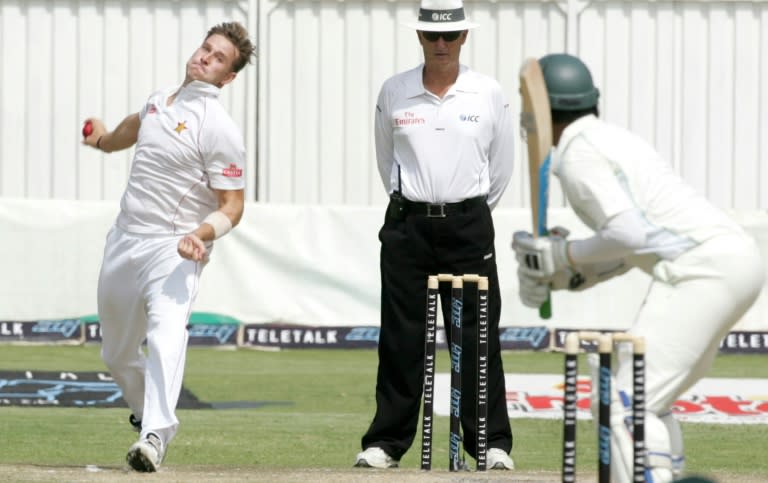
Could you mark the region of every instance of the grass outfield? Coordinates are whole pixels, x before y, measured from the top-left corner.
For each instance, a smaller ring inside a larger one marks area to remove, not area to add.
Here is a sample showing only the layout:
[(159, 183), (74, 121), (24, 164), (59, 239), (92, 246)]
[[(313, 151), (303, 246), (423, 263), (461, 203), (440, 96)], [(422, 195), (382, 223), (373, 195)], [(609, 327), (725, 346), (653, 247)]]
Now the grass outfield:
[[(338, 471), (328, 481), (370, 481), (371, 470), (350, 469), (374, 410), (374, 389), (377, 358), (375, 350), (298, 350), (275, 352), (189, 348), (185, 386), (205, 402), (252, 401), (291, 402), (284, 405), (266, 405), (257, 409), (179, 410), (181, 428), (168, 453), (163, 470), (177, 472), (179, 480), (219, 479), (210, 474), (230, 475), (219, 480), (261, 480), (258, 476), (289, 471), (311, 473), (295, 481), (317, 480), (318, 470)], [(1, 407), (0, 418), (0, 478), (21, 481), (45, 481), (45, 475), (35, 476), (34, 468), (122, 468), (126, 449), (135, 441), (135, 434), (129, 430), (127, 409)], [(687, 424), (683, 425), (689, 472), (726, 481), (768, 481), (767, 433), (764, 425)], [(537, 481), (558, 479), (561, 445), (561, 422), (557, 420), (513, 419), (515, 474)], [(0, 370), (104, 370), (96, 346), (0, 346)], [(550, 353), (504, 352), (504, 363), (507, 373), (562, 373), (562, 355)], [(720, 355), (710, 375), (714, 377), (768, 377), (765, 355)], [(578, 471), (593, 475), (596, 443), (591, 422), (579, 421)], [(433, 465), (437, 473), (447, 466), (448, 417), (438, 417), (436, 424)], [(419, 468), (420, 435), (401, 462), (402, 477)], [(447, 372), (449, 362), (445, 351), (441, 351), (437, 370)], [(51, 479), (78, 479), (58, 476)], [(267, 476), (264, 481), (281, 479)]]

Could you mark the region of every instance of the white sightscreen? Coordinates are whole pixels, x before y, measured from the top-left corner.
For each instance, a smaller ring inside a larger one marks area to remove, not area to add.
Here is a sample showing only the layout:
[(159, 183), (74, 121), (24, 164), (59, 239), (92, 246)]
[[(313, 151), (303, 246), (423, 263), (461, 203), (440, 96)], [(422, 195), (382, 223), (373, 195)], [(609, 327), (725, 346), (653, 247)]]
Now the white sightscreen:
[[(469, 17), (483, 25), (472, 32), (462, 54), (462, 61), (500, 80), (515, 108), (519, 109), (517, 72), (524, 57), (566, 51), (581, 56), (588, 63), (602, 92), (601, 108), (605, 118), (637, 131), (656, 146), (692, 184), (721, 207), (742, 209), (766, 206), (768, 147), (768, 2), (672, 2), (610, 1), (530, 2), (498, 0), (465, 2)], [(385, 196), (373, 159), (372, 120), (376, 95), (384, 78), (416, 65), (422, 58), (414, 32), (400, 24), (415, 18), (418, 2), (410, 1), (299, 1), (266, 3), (259, 20), (264, 60), (260, 81), (259, 192), (261, 200), (292, 203), (384, 203)], [(519, 149), (518, 166), (501, 205), (520, 208), (528, 205), (528, 186), (523, 149)], [(552, 191), (552, 206), (564, 204), (556, 182)]]
[[(51, 0), (0, 0), (0, 196), (9, 198), (65, 199), (84, 200), (118, 199), (126, 183), (132, 150), (106, 155), (80, 145), (82, 121), (89, 116), (101, 117), (111, 129), (128, 114), (139, 111), (149, 95), (157, 88), (179, 84), (183, 79), (185, 62), (203, 39), (209, 27), (224, 20), (248, 21), (242, 2), (217, 0), (181, 2), (177, 1)], [(248, 82), (255, 85), (256, 67), (248, 67), (237, 80), (223, 90), (221, 99), (244, 130), (254, 130), (249, 114), (255, 102)], [(249, 167), (255, 166), (252, 155)], [(250, 178), (251, 191), (255, 178)]]
[[(123, 190), (130, 162), (130, 151), (106, 156), (80, 146), (81, 119), (95, 114), (114, 126), (128, 113), (138, 110), (152, 89), (180, 82), (185, 61), (210, 25), (229, 18), (247, 23), (259, 44), (258, 66), (249, 66), (234, 83), (224, 88), (223, 101), (246, 134), (248, 154), (248, 200), (278, 203), (371, 205), (385, 202), (373, 155), (372, 115), (379, 86), (386, 77), (415, 65), (422, 59), (414, 33), (400, 24), (416, 17), (417, 0), (199, 0), (195, 1), (35, 0), (0, 0), (0, 197), (86, 200), (117, 199)], [(503, 0), (465, 2), (467, 13), (482, 26), (471, 33), (461, 59), (479, 71), (495, 76), (503, 84), (515, 109), (519, 107), (517, 73), (523, 58), (558, 51), (577, 53), (588, 63), (602, 92), (601, 111), (608, 120), (630, 127), (653, 143), (695, 187), (721, 207), (739, 209), (765, 208), (768, 194), (768, 66), (768, 1), (579, 1), (542, 2)], [(519, 149), (517, 169), (501, 204), (507, 207), (527, 207), (529, 194), (523, 149)], [(556, 182), (552, 191), (552, 206), (564, 205)]]

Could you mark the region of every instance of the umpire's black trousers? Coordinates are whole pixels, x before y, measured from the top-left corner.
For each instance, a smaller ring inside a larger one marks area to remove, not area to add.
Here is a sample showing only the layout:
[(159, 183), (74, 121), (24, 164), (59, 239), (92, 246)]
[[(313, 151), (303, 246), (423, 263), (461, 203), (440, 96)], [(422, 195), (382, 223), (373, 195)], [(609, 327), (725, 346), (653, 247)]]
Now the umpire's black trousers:
[[(417, 430), (423, 386), (423, 375), (427, 277), (438, 273), (459, 274), (478, 274), (489, 278), (489, 302), (488, 447), (511, 451), (512, 437), (506, 406), (506, 395), (498, 332), (501, 307), (494, 243), (495, 232), (489, 207), (482, 197), (438, 209), (405, 201), (391, 200), (379, 236), (382, 245), (380, 257), (381, 287), (381, 327), (378, 349), (379, 362), (376, 389), (376, 414), (367, 432), (362, 439), (362, 449), (374, 446), (381, 448), (393, 458), (399, 460), (412, 444)], [(476, 454), (477, 314), (476, 285), (468, 283), (465, 287), (463, 318), (462, 390), (461, 413), (464, 448), (474, 458)], [(440, 292), (446, 339), (450, 341), (450, 284), (441, 284)], [(445, 211), (446, 217), (433, 216)]]

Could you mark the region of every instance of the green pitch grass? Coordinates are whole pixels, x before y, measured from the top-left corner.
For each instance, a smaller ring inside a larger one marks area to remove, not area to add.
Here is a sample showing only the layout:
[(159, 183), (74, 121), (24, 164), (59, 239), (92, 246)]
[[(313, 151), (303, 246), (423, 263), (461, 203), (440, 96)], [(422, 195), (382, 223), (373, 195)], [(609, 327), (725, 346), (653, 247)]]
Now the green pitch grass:
[[(306, 469), (349, 469), (360, 446), (360, 439), (372, 418), (375, 406), (374, 391), (377, 357), (375, 350), (299, 350), (275, 352), (189, 348), (185, 386), (205, 402), (260, 401), (289, 402), (250, 409), (205, 410), (179, 410), (181, 428), (168, 453), (164, 466), (205, 465), (212, 468)], [(0, 465), (120, 465), (136, 436), (129, 428), (127, 409), (1, 407), (0, 412)], [(683, 425), (689, 472), (734, 481), (768, 477), (765, 425), (687, 424)], [(557, 420), (512, 419), (514, 438), (513, 456), (519, 471), (559, 471), (561, 450), (561, 422)], [(17, 370), (25, 369), (86, 371), (105, 370), (95, 346), (78, 347), (60, 346), (0, 346), (0, 369)], [(562, 373), (563, 355), (550, 353), (508, 352), (503, 354), (506, 373)], [(710, 375), (714, 377), (768, 377), (766, 356), (720, 355)], [(579, 421), (578, 471), (594, 471), (596, 439), (592, 422)], [(436, 424), (433, 461), (434, 468), (447, 466), (448, 417), (439, 417)], [(403, 468), (419, 468), (420, 432), (413, 446), (400, 463)], [(446, 351), (440, 351), (438, 371), (447, 372), (449, 364)]]

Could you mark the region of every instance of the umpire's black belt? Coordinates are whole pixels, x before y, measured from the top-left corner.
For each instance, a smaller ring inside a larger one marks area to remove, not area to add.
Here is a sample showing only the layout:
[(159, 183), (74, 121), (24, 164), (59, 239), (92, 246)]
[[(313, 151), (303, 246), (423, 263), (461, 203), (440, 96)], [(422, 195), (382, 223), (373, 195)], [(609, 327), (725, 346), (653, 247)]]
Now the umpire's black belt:
[(402, 204), (403, 210), (405, 215), (420, 215), (433, 218), (440, 218), (469, 212), (487, 202), (485, 196), (481, 196), (464, 200), (459, 202), (449, 203), (438, 203), (416, 202), (401, 198), (399, 200)]

